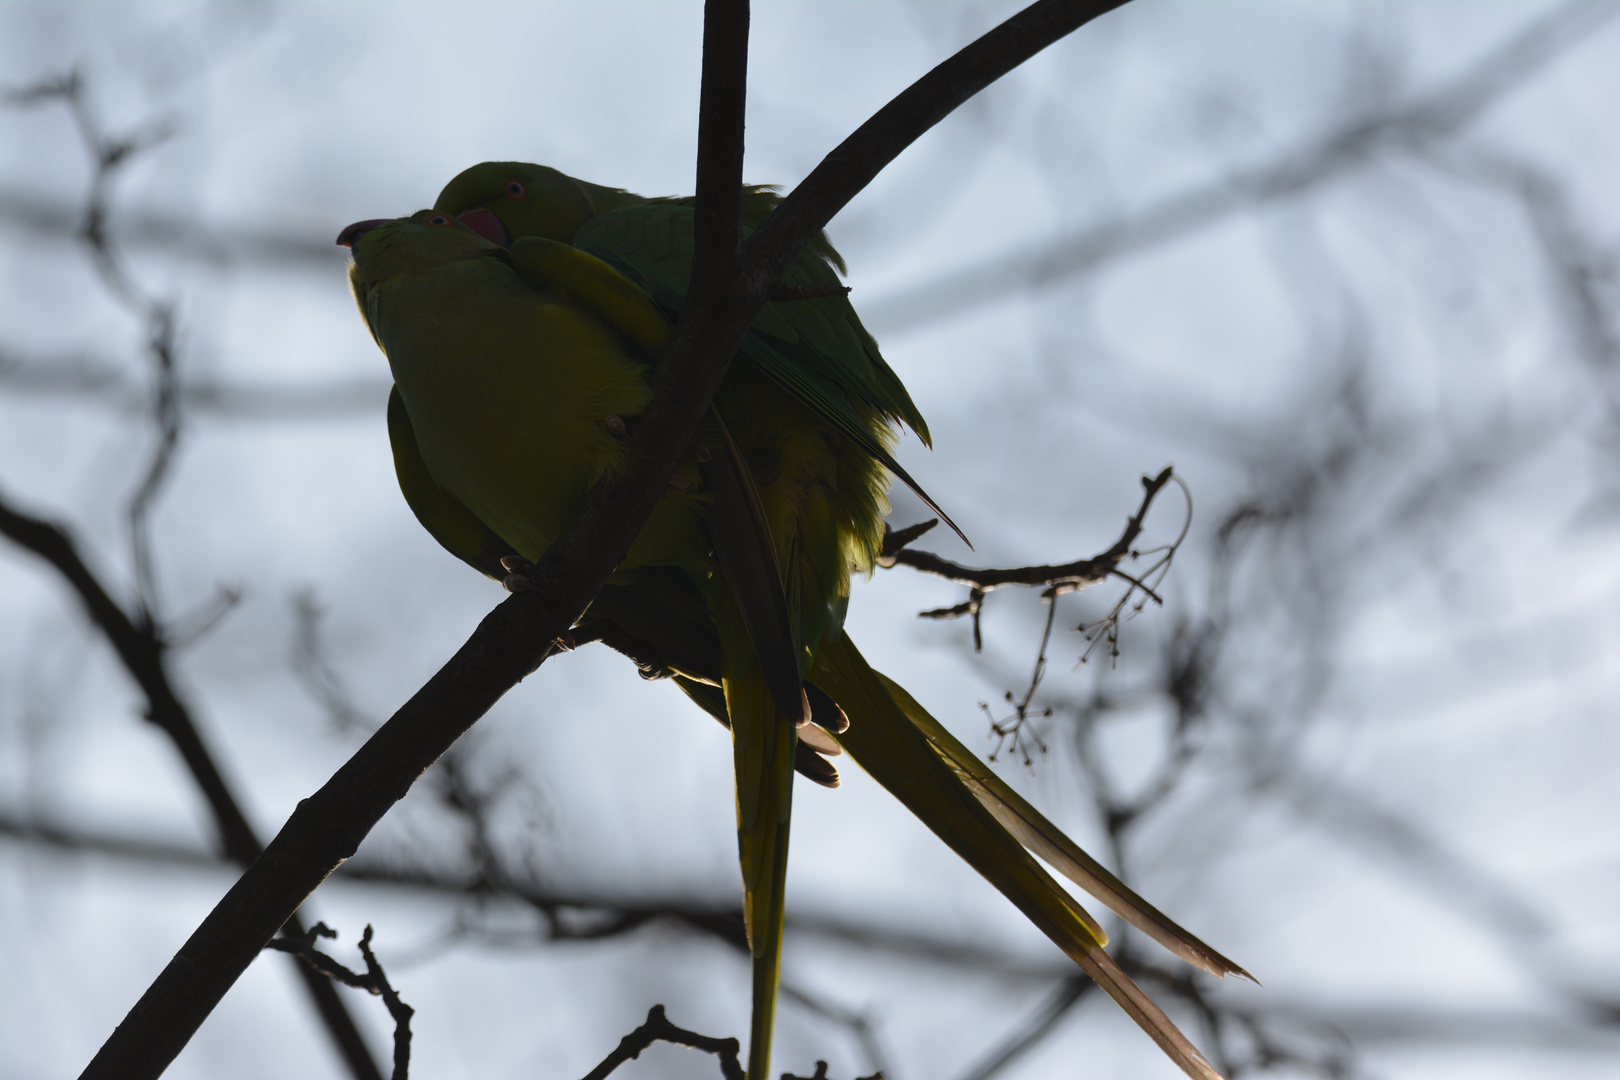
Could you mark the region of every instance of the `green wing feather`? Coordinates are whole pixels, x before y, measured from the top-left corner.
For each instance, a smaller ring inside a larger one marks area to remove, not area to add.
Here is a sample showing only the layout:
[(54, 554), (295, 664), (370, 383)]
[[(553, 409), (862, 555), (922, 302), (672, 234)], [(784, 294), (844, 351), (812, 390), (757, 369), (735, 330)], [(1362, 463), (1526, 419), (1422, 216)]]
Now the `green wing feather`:
[(449, 552), (486, 575), (499, 580), (507, 573), (501, 565), (501, 558), (517, 555), (516, 551), (459, 501), (439, 487), (430, 475), (420, 453), (407, 411), (398, 389), (393, 387), (388, 401), (387, 421), (398, 481), (408, 505), (424, 528)]
[[(893, 456), (862, 407), (911, 428), (926, 445), (930, 442), (927, 426), (905, 388), (883, 358), (846, 297), (836, 296), (767, 304), (739, 350), (748, 359), (901, 480), (960, 535), (961, 531)], [(646, 204), (617, 210), (591, 218), (575, 233), (574, 245), (609, 264), (643, 288), (673, 319), (684, 304), (693, 249), (693, 212), (688, 200), (653, 200)], [(783, 281), (792, 285), (837, 285), (835, 253), (823, 238), (796, 259)], [(761, 221), (768, 207), (758, 188), (750, 207)]]
[[(796, 723), (808, 721), (809, 711), (802, 686), (792, 615), (784, 590), (767, 519), (749, 475), (717, 413), (711, 410), (715, 449), (704, 473), (712, 499), (706, 517), (715, 551), (735, 595), (751, 646), (773, 698), (784, 716)], [(661, 311), (640, 288), (608, 263), (574, 246), (537, 236), (516, 239), (506, 258), (530, 287), (559, 293), (594, 312), (604, 323), (615, 329), (639, 355), (654, 357), (668, 341), (669, 327)]]

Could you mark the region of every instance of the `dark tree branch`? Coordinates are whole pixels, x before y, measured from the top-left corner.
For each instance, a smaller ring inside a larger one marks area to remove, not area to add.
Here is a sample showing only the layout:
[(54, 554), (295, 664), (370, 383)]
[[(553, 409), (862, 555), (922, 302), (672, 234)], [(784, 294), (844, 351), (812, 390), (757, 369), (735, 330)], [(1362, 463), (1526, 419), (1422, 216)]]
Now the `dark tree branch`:
[(1106, 644), (1110, 657), (1116, 657), (1120, 621), (1141, 610), (1148, 601), (1163, 604), (1155, 586), (1164, 578), (1191, 525), (1191, 503), (1189, 495), (1187, 516), (1176, 539), (1155, 551), (1160, 555), (1142, 575), (1130, 575), (1118, 567), (1123, 560), (1149, 553), (1134, 549), (1147, 514), (1159, 492), (1171, 481), (1188, 490), (1168, 466), (1157, 477), (1142, 477), (1144, 492), (1141, 504), (1114, 545), (1097, 556), (1067, 564), (1001, 569), (971, 569), (929, 553), (912, 550), (907, 545), (937, 524), (931, 521), (886, 533), (878, 564), (888, 567), (902, 565), (971, 585), (968, 598), (957, 605), (920, 612), (919, 617), (942, 621), (967, 615), (971, 620), (975, 653), (981, 651), (983, 643), (980, 615), (988, 592), (1008, 585), (1045, 586), (1041, 596), (1051, 606), (1030, 682), (1021, 700), (1008, 691), (1005, 699), (1016, 708), (1013, 716), (1001, 721), (991, 716), (992, 733), (1000, 740), (1013, 739), (1014, 753), (1021, 753), (1027, 766), (1031, 758), (1020, 742), (1027, 733), (1038, 746), (1041, 739), (1024, 727), (1031, 714), (1030, 705), (1044, 675), (1058, 597), (1111, 577), (1119, 577), (1130, 586), (1102, 619), (1078, 627), (1089, 643), (1079, 662), (1085, 662), (1099, 645)]
[(1050, 1034), (1065, 1017), (1080, 1005), (1096, 984), (1082, 974), (1076, 973), (1063, 980), (1052, 994), (1040, 1004), (1024, 1024), (964, 1075), (963, 1080), (989, 1080), (1003, 1072)]
[(410, 1022), (415, 1010), (402, 1001), (388, 980), (371, 947), (373, 927), (367, 924), (358, 946), (367, 967), (366, 975), (360, 975), (313, 946), (317, 937), (336, 939), (338, 933), (323, 923), (318, 923), (305, 934), (274, 939), (264, 947), (293, 955), (322, 976), (381, 997), (395, 1025), (392, 1080), (408, 1080), (411, 1037)]
[(738, 273), (741, 239), (741, 193), (745, 144), (746, 86), (750, 14), (748, 0), (708, 0), (705, 6), (702, 79), (698, 125), (698, 161), (695, 187), (694, 250), (689, 299), (702, 307), (717, 303), (723, 295), (734, 294), (741, 284)]
[[(828, 1063), (823, 1060), (816, 1060), (814, 1073), (809, 1077), (801, 1077), (788, 1073), (781, 1074), (780, 1080), (828, 1080)], [(885, 1080), (883, 1071), (879, 1071), (867, 1077), (857, 1078), (857, 1080)]]
[(108, 291), (133, 315), (145, 322), (146, 346), (154, 377), (147, 410), (158, 437), (141, 481), (126, 507), (137, 598), (136, 621), (146, 627), (159, 623), (157, 586), (149, 530), (150, 513), (171, 471), (182, 432), (176, 314), (173, 302), (148, 295), (128, 272), (121, 253), (109, 236), (110, 193), (117, 176), (143, 151), (171, 137), (175, 125), (166, 119), (119, 137), (106, 134), (93, 115), (84, 80), (77, 70), (6, 96), (9, 103), (31, 105), (60, 100), (68, 106), (94, 170), (77, 234)]
[[(1282, 1062), (1281, 1051), (1264, 1049), (1264, 1027), (1327, 1033), (1339, 1058), (1346, 1056), (1345, 1032), (1372, 1044), (1557, 1047), (1575, 1051), (1612, 1051), (1617, 1045), (1614, 1012), (1582, 1008), (1575, 999), (1567, 1016), (1551, 1015), (1540, 1009), (1501, 1012), (1431, 1009), (1382, 1010), (1348, 1002), (1305, 1004), (1293, 998), (1268, 999), (1263, 1008), (1245, 1007), (1200, 990), (1223, 1022), (1237, 1023), (1256, 1046), (1255, 1057)], [(560, 942), (601, 940), (656, 923), (684, 928), (736, 950), (745, 948), (739, 908), (706, 907), (676, 899), (642, 899), (631, 905), (609, 895), (547, 891), (506, 879), (494, 882), (420, 868), (399, 869), (353, 859), (333, 876), (352, 883), (393, 890), (427, 891), (453, 901), (460, 897), (484, 902), (491, 894), (506, 896), (558, 915), (534, 940)], [(1010, 980), (1068, 986), (1068, 963), (1020, 959), (1001, 950), (918, 932), (797, 911), (789, 914), (787, 931), (838, 945), (948, 967), (954, 977), (987, 976), (1003, 987)], [(0, 836), (68, 852), (156, 863), (171, 868), (223, 869), (218, 858), (200, 849), (118, 837), (0, 814)], [(1055, 990), (974, 1068), (982, 1071), (1023, 1035), (1034, 1030), (1059, 991)], [(1125, 955), (1120, 960), (1129, 972), (1174, 981), (1174, 977)], [(494, 938), (462, 926), (456, 936), (510, 947), (515, 941), (508, 933)], [(1549, 989), (1563, 990), (1555, 965), (1538, 967)], [(1521, 949), (1524, 942), (1502, 939), (1510, 949)], [(803, 995), (785, 987), (786, 996), (802, 1002)], [(1344, 1076), (1343, 1070), (1322, 1075)]]
[[(1032, 54), (1118, 3), (1090, 4), (1041, 0), (931, 72), (850, 138), (749, 239), (739, 280), (710, 280), (708, 271), (731, 262), (736, 233), (725, 228), (732, 212), (705, 199), (740, 160), (741, 149), (720, 144), (725, 131), (739, 136), (746, 57), (738, 51), (737, 5), (716, 1), (704, 20), (727, 36), (704, 49), (704, 112), (714, 109), (700, 147), (697, 245), (688, 303), (657, 373), (655, 398), (636, 426), (621, 470), (597, 484), (579, 514), (534, 568), (533, 588), (514, 594), (488, 615), (461, 649), (317, 793), (302, 801), (260, 857), (209, 914), (126, 1017), (82, 1074), (84, 1080), (152, 1080), (161, 1073), (276, 930), (438, 758), (510, 688), (537, 669), (614, 570), (660, 497), (743, 336), (795, 254), (880, 168), (953, 108)], [(735, 188), (716, 197), (729, 203), (738, 197)]]
[(654, 1005), (649, 1011), (646, 1023), (623, 1038), (615, 1050), (585, 1076), (583, 1080), (602, 1080), (626, 1062), (635, 1059), (655, 1042), (662, 1041), (703, 1051), (719, 1057), (721, 1073), (726, 1080), (744, 1080), (744, 1072), (739, 1060), (740, 1043), (736, 1038), (718, 1038), (702, 1035), (676, 1026), (666, 1018), (663, 1005)]
[(1010, 585), (1055, 587), (1061, 592), (1071, 592), (1119, 574), (1118, 566), (1132, 551), (1132, 546), (1141, 532), (1146, 515), (1157, 495), (1172, 478), (1173, 470), (1168, 467), (1155, 477), (1142, 477), (1144, 493), (1139, 509), (1129, 520), (1119, 539), (1108, 549), (1097, 555), (1066, 564), (1032, 566), (1002, 569), (976, 569), (964, 566), (930, 553), (913, 550), (906, 545), (933, 526), (935, 521), (886, 534), (880, 564), (886, 567), (900, 565), (969, 585), (984, 593)]
[[(188, 709), (175, 690), (167, 671), (167, 645), (152, 625), (138, 625), (109, 594), (81, 559), (71, 537), (60, 527), (17, 511), (0, 495), (0, 533), (50, 563), (77, 594), (93, 624), (101, 631), (146, 699), (145, 717), (171, 739), (212, 811), (222, 851), (229, 860), (244, 868), (252, 864), (263, 848), (207, 748)], [(356, 1080), (380, 1080), (381, 1075), (347, 1009), (325, 979), (311, 978), (303, 967), (299, 968), (317, 1011)], [(303, 934), (303, 928), (295, 913), (283, 920), (287, 934)]]
[[(388, 378), (368, 376), (304, 382), (261, 381), (195, 376), (176, 381), (177, 407), (188, 416), (206, 415), (222, 419), (278, 422), (382, 414), (392, 383)], [(0, 345), (0, 384), (9, 392), (97, 402), (127, 416), (144, 418), (151, 415), (151, 390), (138, 384), (112, 359), (77, 352), (54, 355), (26, 354)], [(208, 369), (212, 362), (205, 358), (194, 366)]]
[[(493, 896), (511, 899), (533, 908), (544, 920), (544, 930), (524, 938), (556, 942), (584, 942), (619, 937), (655, 923), (680, 926), (739, 950), (747, 950), (740, 903), (711, 904), (679, 897), (638, 897), (632, 900), (606, 892), (575, 892), (526, 882), (515, 875), (478, 869), (474, 874), (395, 865), (359, 858), (347, 862), (332, 875), (336, 880), (384, 889), (425, 891), (448, 900), (484, 901)], [(1064, 972), (1064, 966), (1023, 959), (983, 945), (797, 909), (786, 916), (789, 932), (868, 951), (1007, 977), (1047, 979)], [(0, 836), (61, 851), (140, 861), (167, 868), (225, 869), (219, 858), (185, 846), (98, 833), (56, 823), (20, 819), (0, 813)]]
[(1124, 0), (1038, 0), (956, 53), (899, 94), (834, 149), (785, 199), (744, 245), (744, 263), (752, 290), (762, 292), (779, 281), (802, 247), (892, 160), (956, 108), (1014, 68), (1088, 22), (1125, 4)]

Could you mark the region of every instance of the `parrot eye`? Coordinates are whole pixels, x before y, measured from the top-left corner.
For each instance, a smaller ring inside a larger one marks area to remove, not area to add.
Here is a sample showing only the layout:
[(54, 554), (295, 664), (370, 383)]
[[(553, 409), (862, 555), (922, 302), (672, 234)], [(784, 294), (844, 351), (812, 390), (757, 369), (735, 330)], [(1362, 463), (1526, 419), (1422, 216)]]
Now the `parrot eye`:
[(523, 184), (516, 180), (509, 180), (506, 185), (506, 191), (509, 198), (516, 199), (521, 199), (525, 196), (526, 192)]
[(427, 219), (427, 224), (435, 226), (446, 226), (452, 223), (450, 219), (443, 215), (435, 215)]

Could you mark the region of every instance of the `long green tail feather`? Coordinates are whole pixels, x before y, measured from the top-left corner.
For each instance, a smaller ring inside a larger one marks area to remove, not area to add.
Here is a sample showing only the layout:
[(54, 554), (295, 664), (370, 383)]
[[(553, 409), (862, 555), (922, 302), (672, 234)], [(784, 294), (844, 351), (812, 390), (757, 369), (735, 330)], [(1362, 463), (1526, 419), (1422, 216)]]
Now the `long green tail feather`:
[(718, 451), (703, 471), (713, 496), (707, 513), (708, 532), (763, 676), (778, 710), (797, 726), (809, 721), (810, 709), (802, 684), (793, 619), (768, 521), (750, 473), (717, 409), (710, 408), (710, 419), (719, 438)]
[(897, 703), (886, 681), (866, 663), (845, 633), (824, 635), (809, 676), (835, 698), (850, 718), (850, 728), (838, 737), (851, 757), (1012, 902), (1126, 1011), (1179, 1067), (1196, 1080), (1218, 1080), (1219, 1074), (1144, 992), (1137, 987), (1102, 948), (1106, 938), (1100, 927), (1035, 860), (945, 761)]
[(1255, 982), (1252, 975), (1171, 920), (1111, 874), (1012, 789), (925, 710), (896, 682), (878, 673), (896, 703), (962, 781), (1002, 825), (1026, 847), (1131, 924), (1181, 958), (1219, 978), (1232, 973)]
[(724, 703), (732, 725), (737, 796), (739, 855), (745, 892), (744, 914), (752, 961), (752, 999), (748, 1075), (751, 1080), (768, 1078), (777, 988), (779, 979), (792, 792), (797, 735), (794, 723), (780, 714), (742, 626), (740, 615), (727, 590), (717, 587), (717, 621), (725, 647)]

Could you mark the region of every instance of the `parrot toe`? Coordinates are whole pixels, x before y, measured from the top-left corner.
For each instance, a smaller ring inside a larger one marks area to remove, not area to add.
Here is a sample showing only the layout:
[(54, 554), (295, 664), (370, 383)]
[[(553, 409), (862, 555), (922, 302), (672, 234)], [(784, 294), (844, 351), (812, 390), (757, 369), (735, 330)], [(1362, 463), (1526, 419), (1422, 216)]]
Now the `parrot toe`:
[(816, 783), (829, 788), (838, 788), (841, 784), (839, 774), (835, 766), (817, 753), (808, 745), (802, 742), (795, 748), (795, 768), (797, 772)]
[(519, 556), (512, 555), (500, 558), (500, 565), (508, 573), (502, 578), (501, 583), (508, 593), (535, 589), (534, 577), (536, 570), (534, 564)]
[(805, 693), (810, 706), (810, 720), (824, 730), (833, 735), (841, 734), (849, 728), (850, 722), (846, 712), (823, 690), (807, 680), (804, 684)]

